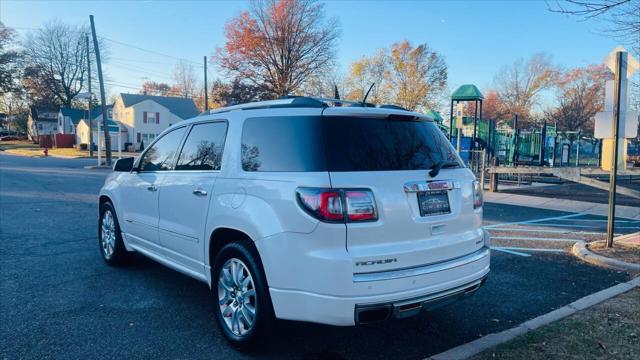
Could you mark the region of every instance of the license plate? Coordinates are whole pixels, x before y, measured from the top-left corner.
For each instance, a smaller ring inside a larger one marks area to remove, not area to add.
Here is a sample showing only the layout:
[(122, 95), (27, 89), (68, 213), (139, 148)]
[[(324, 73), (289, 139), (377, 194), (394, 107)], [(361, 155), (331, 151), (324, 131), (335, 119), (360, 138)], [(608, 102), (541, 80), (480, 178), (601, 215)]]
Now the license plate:
[(421, 216), (427, 216), (445, 214), (450, 214), (450, 206), (449, 201), (448, 194), (447, 190), (442, 190), (440, 191), (425, 191), (417, 193), (418, 203)]

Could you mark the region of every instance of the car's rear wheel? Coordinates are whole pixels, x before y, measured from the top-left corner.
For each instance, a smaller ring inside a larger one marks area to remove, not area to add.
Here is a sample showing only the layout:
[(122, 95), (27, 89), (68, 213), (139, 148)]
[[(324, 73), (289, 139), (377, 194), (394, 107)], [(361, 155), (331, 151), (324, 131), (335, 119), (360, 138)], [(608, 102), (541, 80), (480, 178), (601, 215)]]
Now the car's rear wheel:
[(105, 202), (101, 207), (100, 212), (99, 229), (98, 233), (100, 252), (105, 262), (110, 265), (117, 265), (122, 263), (128, 257), (128, 253), (125, 248), (116, 214), (112, 204), (109, 202)]
[(265, 330), (273, 318), (271, 304), (268, 292), (268, 287), (261, 267), (256, 256), (246, 246), (239, 243), (230, 243), (222, 248), (216, 258), (212, 274), (212, 294), (216, 303), (215, 307), (216, 319), (226, 339), (237, 347), (246, 349), (256, 345), (265, 337)]

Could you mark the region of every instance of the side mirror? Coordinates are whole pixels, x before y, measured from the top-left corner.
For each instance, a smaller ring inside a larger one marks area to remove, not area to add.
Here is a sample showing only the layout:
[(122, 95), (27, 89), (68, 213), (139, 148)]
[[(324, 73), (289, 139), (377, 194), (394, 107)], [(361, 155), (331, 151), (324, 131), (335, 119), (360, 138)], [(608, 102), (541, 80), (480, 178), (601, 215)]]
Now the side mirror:
[(118, 172), (129, 172), (133, 170), (134, 163), (134, 159), (133, 157), (130, 157), (126, 158), (118, 159), (115, 163), (113, 167), (113, 171)]

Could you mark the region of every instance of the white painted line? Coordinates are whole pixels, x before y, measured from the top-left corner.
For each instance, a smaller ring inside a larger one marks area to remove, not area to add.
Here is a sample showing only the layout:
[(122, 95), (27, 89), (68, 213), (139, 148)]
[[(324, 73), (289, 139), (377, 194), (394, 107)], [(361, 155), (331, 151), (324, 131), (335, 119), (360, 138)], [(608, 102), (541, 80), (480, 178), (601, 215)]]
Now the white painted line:
[(557, 249), (537, 248), (533, 248), (513, 247), (491, 247), (494, 249), (500, 249), (504, 250), (504, 249), (508, 250), (521, 251), (525, 251), (544, 252), (552, 252), (565, 253), (566, 251), (562, 249)]
[(515, 251), (499, 247), (493, 247), (492, 245), (491, 249), (494, 250), (503, 252), (515, 255), (526, 257), (530, 257), (532, 255), (524, 253)]
[(570, 242), (585, 241), (582, 239), (577, 239), (555, 238), (545, 238), (529, 237), (507, 236), (491, 236), (491, 239), (510, 240), (520, 240), (533, 241), (531, 240), (540, 241), (553, 241)]
[(553, 220), (571, 218), (586, 215), (583, 213), (575, 213), (575, 214), (553, 217), (543, 218), (530, 220), (513, 222), (495, 224), (491, 225), (484, 226), (483, 228), (488, 229), (505, 226), (507, 225), (522, 224), (529, 224), (539, 222), (549, 221)]
[(434, 360), (467, 359), (484, 351), (509, 341), (521, 335), (576, 313), (577, 311), (585, 309), (628, 291), (636, 287), (640, 286), (640, 277), (638, 277), (628, 282), (619, 284), (579, 299), (565, 306), (525, 322), (513, 328), (501, 332), (489, 334), (475, 340), (450, 349), (427, 358)]
[[(556, 220), (563, 221), (573, 221), (592, 222), (596, 221), (599, 222), (606, 222), (609, 220), (605, 219), (558, 219)], [(618, 223), (637, 223), (640, 221), (636, 220), (620, 220), (616, 219), (615, 222)]]
[[(579, 228), (601, 228), (604, 226), (602, 225), (584, 225), (568, 224), (540, 223), (536, 223), (535, 226), (546, 227), (544, 226), (554, 227), (558, 227)], [(640, 227), (636, 226), (616, 226), (616, 228), (621, 229), (640, 229)]]
[[(541, 229), (537, 229), (515, 228), (495, 228), (491, 229), (487, 229), (490, 231), (494, 231), (527, 232), (553, 233), (563, 234), (570, 233), (585, 235), (602, 235), (606, 233), (602, 232), (597, 232), (577, 231), (566, 229), (568, 230), (561, 230)], [(615, 234), (616, 237), (622, 234)]]

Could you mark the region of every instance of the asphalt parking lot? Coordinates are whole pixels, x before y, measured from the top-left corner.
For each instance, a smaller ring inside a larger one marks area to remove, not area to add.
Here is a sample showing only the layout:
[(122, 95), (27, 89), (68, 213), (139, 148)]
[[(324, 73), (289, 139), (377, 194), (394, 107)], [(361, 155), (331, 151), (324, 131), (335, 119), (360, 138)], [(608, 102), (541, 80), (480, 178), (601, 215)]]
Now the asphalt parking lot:
[[(629, 279), (628, 274), (587, 265), (560, 251), (493, 251), (492, 272), (487, 283), (476, 295), (448, 307), (410, 319), (350, 328), (342, 328), (282, 321), (276, 323), (271, 342), (259, 353), (243, 354), (229, 348), (216, 327), (206, 285), (142, 258), (125, 267), (112, 268), (105, 265), (99, 255), (97, 243), (97, 194), (107, 171), (82, 169), (91, 161), (16, 157), (0, 154), (0, 355), (2, 359), (71, 358), (238, 359), (242, 358), (355, 359), (421, 359), (493, 332), (500, 331), (567, 304), (581, 297)], [(485, 224), (514, 237), (523, 237), (522, 233), (556, 239), (566, 232), (599, 233), (602, 229), (602, 218), (520, 207), (487, 203), (485, 207)], [(620, 222), (623, 232), (637, 231), (640, 222)]]

